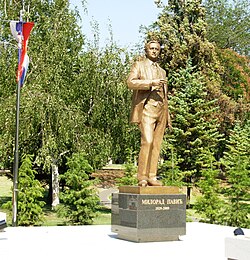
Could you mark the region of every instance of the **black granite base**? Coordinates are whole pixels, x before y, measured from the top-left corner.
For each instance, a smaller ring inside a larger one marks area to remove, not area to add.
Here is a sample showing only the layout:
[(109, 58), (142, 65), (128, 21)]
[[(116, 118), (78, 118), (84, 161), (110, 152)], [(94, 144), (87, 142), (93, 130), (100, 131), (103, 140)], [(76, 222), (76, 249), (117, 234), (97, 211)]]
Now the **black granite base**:
[(0, 230), (2, 230), (7, 227), (7, 224), (5, 220), (0, 220)]
[(111, 209), (112, 213), (111, 218), (112, 232), (117, 233), (117, 237), (123, 239), (131, 241), (140, 242), (169, 241), (178, 240), (180, 235), (186, 235), (186, 196), (183, 194), (143, 194), (121, 193), (112, 193), (112, 207)]

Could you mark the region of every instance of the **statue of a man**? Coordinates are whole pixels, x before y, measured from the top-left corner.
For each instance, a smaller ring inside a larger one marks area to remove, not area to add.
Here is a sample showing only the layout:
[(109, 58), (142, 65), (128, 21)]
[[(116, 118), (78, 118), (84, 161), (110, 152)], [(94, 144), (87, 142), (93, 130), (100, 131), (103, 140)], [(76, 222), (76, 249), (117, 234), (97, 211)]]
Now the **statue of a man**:
[(137, 123), (141, 132), (141, 145), (138, 162), (138, 172), (137, 177), (139, 186), (162, 186), (162, 183), (157, 178), (157, 170), (160, 150), (166, 126), (167, 125), (171, 128), (170, 118), (168, 110), (166, 72), (157, 63), (161, 48), (159, 42), (155, 41), (146, 42), (145, 48), (146, 58), (142, 60), (135, 62), (132, 67), (127, 82), (128, 88), (133, 90), (133, 95), (131, 117), (131, 123)]

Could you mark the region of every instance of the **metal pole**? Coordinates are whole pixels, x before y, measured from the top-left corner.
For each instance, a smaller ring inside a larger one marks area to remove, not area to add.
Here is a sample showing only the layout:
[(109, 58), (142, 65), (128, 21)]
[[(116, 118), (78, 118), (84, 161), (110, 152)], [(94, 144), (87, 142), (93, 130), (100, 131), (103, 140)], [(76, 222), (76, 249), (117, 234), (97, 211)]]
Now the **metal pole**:
[[(21, 84), (19, 79), (18, 81), (16, 97), (16, 129), (15, 142), (14, 161), (13, 181), (13, 187), (12, 216), (12, 226), (17, 226), (17, 222), (18, 204), (18, 178), (19, 158), (19, 122), (20, 106), (20, 102)], [(18, 47), (18, 53), (20, 59), (22, 48), (22, 43), (20, 44), (19, 42)], [(22, 17), (24, 10), (20, 10), (20, 22), (22, 22)]]
[(19, 80), (17, 88), (16, 101), (16, 130), (15, 143), (14, 162), (14, 167), (13, 186), (13, 203), (12, 226), (17, 226), (17, 217), (18, 197), (18, 180), (19, 152), (19, 121), (20, 101), (20, 93), (21, 85), (20, 87), (20, 82)]

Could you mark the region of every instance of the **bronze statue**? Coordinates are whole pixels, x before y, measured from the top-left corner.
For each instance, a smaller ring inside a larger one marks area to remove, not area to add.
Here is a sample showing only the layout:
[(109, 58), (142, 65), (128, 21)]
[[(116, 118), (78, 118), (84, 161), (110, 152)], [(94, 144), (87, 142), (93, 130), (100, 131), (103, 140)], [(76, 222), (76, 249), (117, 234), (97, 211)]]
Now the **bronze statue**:
[(157, 63), (161, 48), (159, 42), (155, 41), (150, 41), (145, 46), (146, 58), (135, 62), (132, 67), (127, 82), (128, 88), (133, 90), (133, 95), (131, 117), (131, 123), (137, 123), (141, 132), (141, 145), (138, 162), (138, 172), (137, 177), (139, 186), (162, 186), (161, 182), (157, 180), (157, 169), (161, 145), (167, 123), (169, 127), (171, 127), (170, 118), (168, 110), (166, 72)]

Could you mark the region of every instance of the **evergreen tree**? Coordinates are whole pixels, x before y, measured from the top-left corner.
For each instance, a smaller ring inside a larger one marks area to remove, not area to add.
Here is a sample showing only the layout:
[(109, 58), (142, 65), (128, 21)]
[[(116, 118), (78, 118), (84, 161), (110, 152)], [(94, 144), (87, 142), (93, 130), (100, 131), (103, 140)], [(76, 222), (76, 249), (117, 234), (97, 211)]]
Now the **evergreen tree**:
[(180, 163), (184, 160), (177, 153), (177, 149), (173, 144), (174, 140), (170, 140), (171, 136), (172, 135), (167, 135), (167, 137), (163, 143), (162, 146), (162, 154), (166, 159), (166, 154), (168, 154), (168, 160), (164, 160), (159, 166), (158, 174), (162, 180), (163, 184), (168, 186), (177, 186), (181, 187), (181, 186), (185, 185), (184, 178), (185, 180), (185, 174), (180, 168)]
[[(42, 208), (45, 204), (45, 202), (41, 200), (43, 198), (45, 189), (42, 186), (39, 181), (34, 178), (37, 173), (33, 168), (32, 161), (33, 156), (27, 155), (22, 158), (22, 163), (19, 170), (18, 198), (17, 217), (17, 221), (19, 226), (23, 226), (38, 225), (43, 222), (43, 212)], [(10, 210), (12, 206), (12, 202), (8, 202), (6, 205)]]
[(132, 163), (126, 163), (125, 166), (125, 171), (124, 176), (118, 179), (117, 180), (117, 185), (119, 186), (128, 185), (132, 186), (137, 185), (137, 177), (136, 179), (137, 167)]
[(225, 198), (226, 202), (226, 206), (223, 211), (222, 216), (222, 223), (227, 225), (234, 226), (239, 226), (249, 228), (250, 226), (250, 207), (249, 203), (250, 197), (250, 158), (249, 154), (250, 148), (250, 121), (246, 121), (248, 122), (244, 125), (237, 123), (235, 127), (232, 131), (226, 147), (227, 148), (222, 159), (222, 163), (225, 167), (227, 182), (228, 185), (223, 189), (223, 194)]
[(165, 144), (165, 148), (169, 148), (164, 150), (163, 158), (170, 162), (172, 161), (171, 154), (172, 154), (171, 147), (173, 147), (176, 152), (175, 158), (177, 158), (175, 168), (180, 170), (184, 176), (184, 179), (188, 187), (188, 200), (190, 199), (192, 186), (199, 178), (201, 174), (202, 162), (199, 158), (205, 151), (205, 149), (209, 149), (212, 153), (216, 155), (217, 150), (221, 136), (218, 131), (218, 122), (210, 116), (218, 109), (215, 105), (216, 100), (211, 101), (207, 100), (207, 93), (203, 79), (199, 72), (194, 72), (192, 66), (188, 63), (186, 68), (172, 74), (170, 85), (175, 86), (178, 91), (174, 92), (169, 98), (169, 108), (173, 117), (173, 131), (165, 135), (165, 142), (170, 144)]
[(60, 198), (63, 204), (58, 206), (58, 212), (59, 216), (66, 217), (70, 224), (80, 225), (83, 224), (92, 224), (94, 219), (97, 215), (97, 211), (99, 208), (99, 198), (96, 191), (94, 187), (94, 181), (89, 179), (89, 175), (93, 170), (86, 159), (86, 155), (82, 153), (74, 153), (71, 158), (68, 158), (67, 165), (70, 168), (64, 174), (60, 176), (61, 180), (64, 184), (64, 188), (62, 193), (60, 193)]
[(208, 222), (212, 224), (215, 223), (219, 223), (220, 218), (220, 214), (223, 207), (223, 200), (219, 197), (220, 193), (221, 181), (219, 180), (219, 176), (220, 170), (218, 161), (214, 157), (214, 156), (210, 151), (205, 149), (206, 151), (202, 153), (200, 157), (201, 165), (201, 177), (197, 184), (198, 188), (202, 195), (196, 199), (195, 203), (194, 208), (201, 216), (203, 222)]

